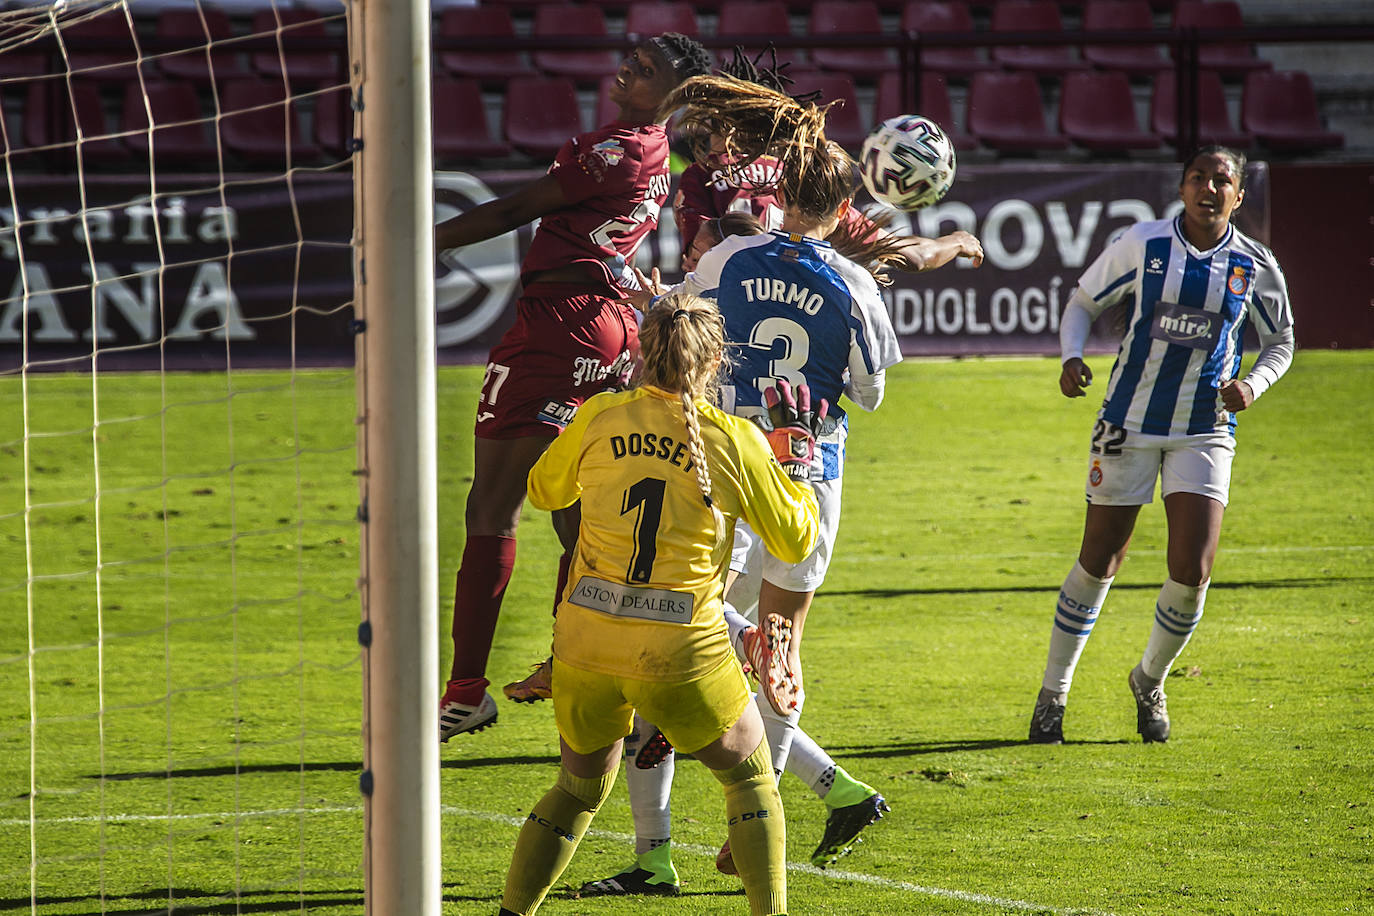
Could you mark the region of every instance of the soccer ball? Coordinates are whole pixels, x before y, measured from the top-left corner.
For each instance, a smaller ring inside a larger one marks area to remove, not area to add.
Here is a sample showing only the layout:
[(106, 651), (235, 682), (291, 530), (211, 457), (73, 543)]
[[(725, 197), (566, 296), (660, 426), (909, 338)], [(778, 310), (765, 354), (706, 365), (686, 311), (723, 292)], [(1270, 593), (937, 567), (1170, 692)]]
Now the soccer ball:
[(886, 120), (865, 138), (860, 157), (860, 170), (864, 185), (875, 199), (903, 211), (913, 211), (940, 201), (953, 183), (956, 167), (954, 150), (943, 130), (933, 120), (917, 115), (903, 115)]

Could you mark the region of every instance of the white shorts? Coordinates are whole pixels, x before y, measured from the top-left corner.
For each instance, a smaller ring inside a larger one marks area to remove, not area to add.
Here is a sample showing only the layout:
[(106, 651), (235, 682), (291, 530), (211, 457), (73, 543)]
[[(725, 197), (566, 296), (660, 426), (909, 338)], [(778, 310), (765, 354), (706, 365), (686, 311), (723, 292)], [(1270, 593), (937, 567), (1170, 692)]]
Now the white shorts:
[(764, 549), (760, 537), (741, 519), (736, 523), (730, 568), (740, 574), (740, 580), (748, 580), (758, 574), (776, 587), (795, 592), (813, 592), (823, 583), (831, 558), (840, 520), (842, 479), (811, 482), (819, 507), (819, 532), (816, 544), (811, 553), (798, 564), (789, 564), (775, 558)]
[(1105, 434), (1095, 434), (1091, 451), (1085, 493), (1088, 502), (1095, 505), (1137, 506), (1151, 503), (1157, 478), (1162, 498), (1177, 492), (1197, 493), (1227, 505), (1235, 442), (1234, 437), (1222, 431), (1190, 436), (1158, 436), (1109, 427)]

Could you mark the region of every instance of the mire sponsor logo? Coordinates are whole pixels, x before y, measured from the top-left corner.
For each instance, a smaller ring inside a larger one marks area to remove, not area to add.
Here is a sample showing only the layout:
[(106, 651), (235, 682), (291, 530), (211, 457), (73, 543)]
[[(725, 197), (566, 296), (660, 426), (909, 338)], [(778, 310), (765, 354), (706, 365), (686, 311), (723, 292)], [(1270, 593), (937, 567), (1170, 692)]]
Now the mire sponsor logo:
[(1155, 339), (1195, 349), (1211, 351), (1220, 338), (1222, 319), (1221, 314), (1160, 301), (1156, 308), (1155, 319), (1151, 327), (1150, 336)]

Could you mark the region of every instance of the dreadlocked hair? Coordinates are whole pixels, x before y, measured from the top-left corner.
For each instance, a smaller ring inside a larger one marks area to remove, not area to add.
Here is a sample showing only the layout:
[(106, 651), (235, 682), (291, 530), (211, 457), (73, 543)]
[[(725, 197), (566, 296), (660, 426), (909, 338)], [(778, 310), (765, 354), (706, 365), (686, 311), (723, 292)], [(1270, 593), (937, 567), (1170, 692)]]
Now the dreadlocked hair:
[(712, 500), (712, 482), (695, 401), (698, 397), (713, 403), (719, 397), (718, 381), (724, 360), (725, 331), (723, 317), (712, 302), (684, 293), (673, 293), (661, 297), (645, 316), (640, 330), (641, 364), (639, 383), (677, 394), (681, 403), (687, 434), (687, 443), (698, 486), (705, 504), (712, 512), (717, 541), (725, 536), (725, 519)]
[[(799, 103), (818, 103), (823, 94), (818, 90), (805, 93), (793, 94), (788, 89), (796, 82), (785, 72), (792, 62), (778, 62), (775, 47), (770, 43), (751, 58), (742, 46), (735, 46), (730, 61), (720, 66), (720, 73), (745, 81), (753, 82), (789, 96)], [(769, 62), (766, 66), (761, 63), (765, 54), (769, 56)]]
[(695, 39), (678, 32), (665, 32), (651, 39), (665, 53), (677, 76), (681, 80), (710, 73), (714, 63), (708, 50)]
[(677, 127), (693, 139), (694, 157), (704, 165), (712, 151), (710, 143), (713, 138), (721, 143), (717, 164), (733, 179), (742, 180), (744, 169), (763, 155), (778, 159), (784, 172), (791, 171), (800, 179), (807, 169), (807, 150), (825, 142), (824, 128), (827, 106), (799, 103), (783, 93), (756, 83), (727, 76), (706, 75), (687, 79), (668, 95), (659, 111), (660, 121), (679, 109)]

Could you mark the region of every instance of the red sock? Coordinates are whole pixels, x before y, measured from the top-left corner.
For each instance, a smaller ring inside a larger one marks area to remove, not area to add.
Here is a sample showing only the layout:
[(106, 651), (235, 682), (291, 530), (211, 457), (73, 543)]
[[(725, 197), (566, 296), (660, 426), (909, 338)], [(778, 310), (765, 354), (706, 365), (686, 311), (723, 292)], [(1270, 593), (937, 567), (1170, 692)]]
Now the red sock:
[(452, 627), (454, 651), (450, 680), (483, 679), (504, 594), (514, 566), (516, 550), (516, 538), (495, 535), (468, 537), (456, 579)]
[(560, 556), (559, 561), (556, 588), (554, 597), (552, 613), (556, 617), (563, 593), (567, 585), (572, 557), (571, 553), (565, 553)]

